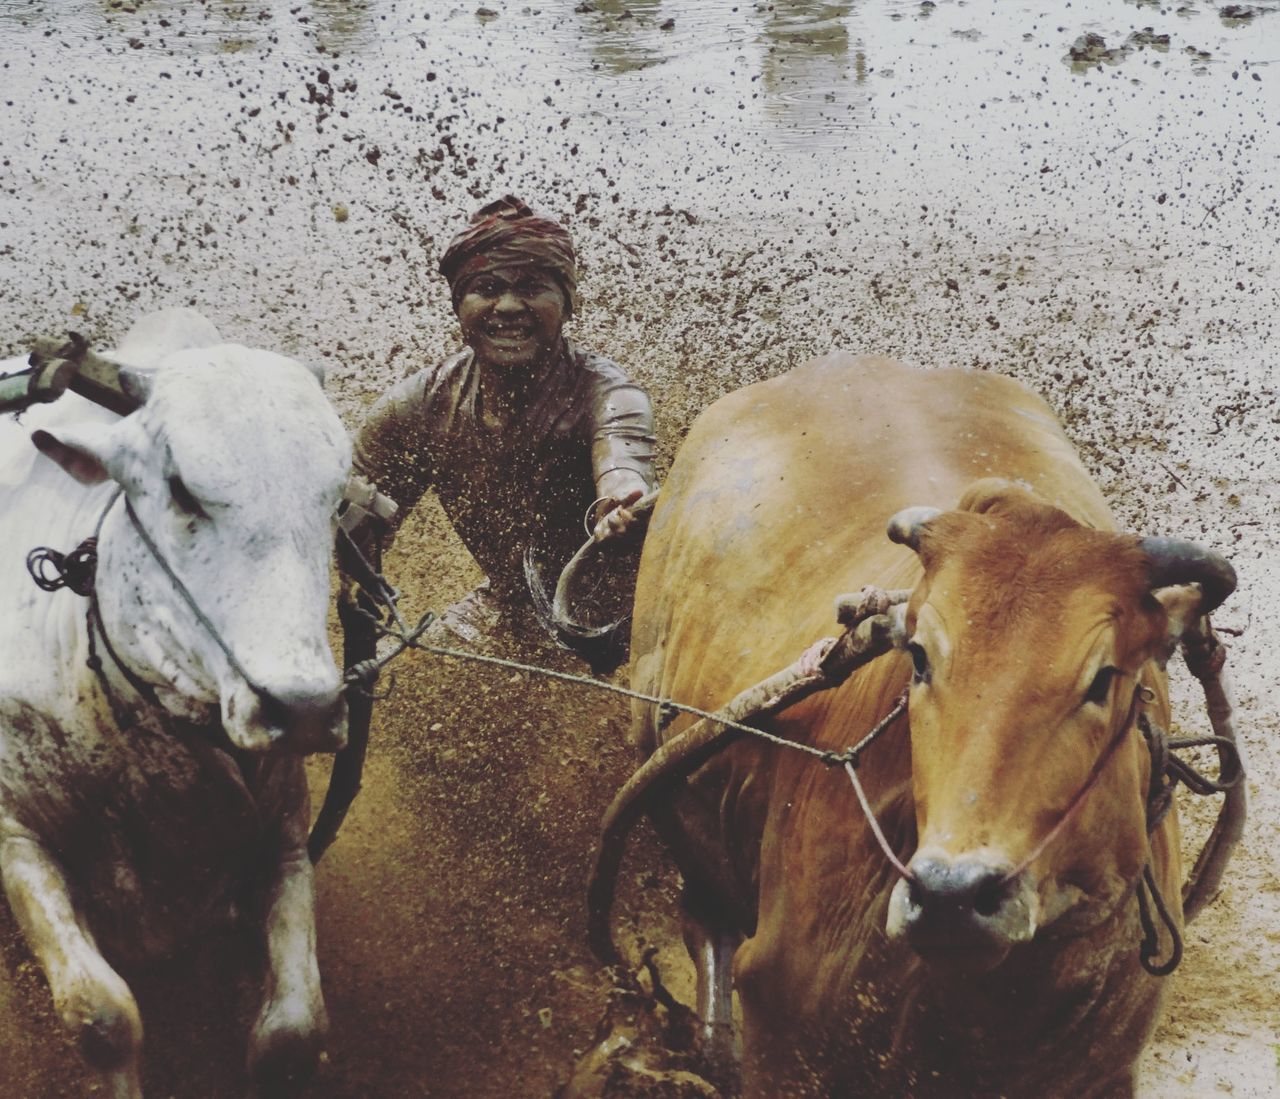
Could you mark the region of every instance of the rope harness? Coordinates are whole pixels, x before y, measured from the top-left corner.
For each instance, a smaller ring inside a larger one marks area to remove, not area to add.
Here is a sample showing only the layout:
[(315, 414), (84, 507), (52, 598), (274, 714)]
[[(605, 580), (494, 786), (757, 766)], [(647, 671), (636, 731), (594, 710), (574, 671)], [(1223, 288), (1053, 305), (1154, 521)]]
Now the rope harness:
[[(680, 780), (730, 743), (730, 734), (745, 734), (813, 757), (825, 765), (844, 769), (870, 829), (885, 859), (906, 881), (916, 880), (883, 833), (857, 772), (861, 757), (908, 709), (908, 693), (904, 691), (881, 720), (852, 746), (837, 752), (794, 741), (759, 726), (758, 722), (777, 713), (812, 693), (839, 685), (859, 666), (893, 648), (897, 630), (885, 610), (908, 600), (910, 592), (866, 589), (856, 597), (841, 597), (839, 614), (846, 631), (826, 650), (816, 673), (797, 675), (786, 669), (744, 692), (722, 710), (714, 712), (582, 676), (497, 657), (425, 643), (420, 639), (436, 617), (429, 611), (410, 632), (396, 613), (393, 628), (365, 609), (360, 612), (377, 636), (395, 639), (397, 647), (361, 668), (361, 688), (370, 690), (376, 673), (407, 649), (529, 673), (604, 690), (657, 706), (660, 731), (682, 712), (702, 720), (662, 746), (620, 791), (604, 820), (601, 845), (589, 888), (590, 935), (596, 955), (608, 965), (621, 961), (608, 927), (622, 842), (638, 815), (632, 786), (647, 787), (652, 773), (662, 777), (677, 753), (663, 751), (682, 741), (694, 749), (679, 769)], [(1136, 687), (1127, 715), (1052, 828), (1004, 879), (1007, 883), (1022, 873), (1058, 838), (1073, 819), (1136, 724), (1151, 754), (1151, 782), (1146, 801), (1147, 834), (1152, 834), (1170, 810), (1178, 783), (1200, 796), (1225, 792), (1238, 785), (1244, 773), (1234, 741), (1222, 736), (1170, 738), (1138, 708), (1155, 699), (1150, 687)], [(1135, 884), (1143, 935), (1138, 952), (1143, 967), (1154, 976), (1166, 976), (1178, 966), (1183, 951), (1180, 931), (1157, 885), (1148, 858)], [(1210, 745), (1219, 749), (1220, 777), (1212, 781), (1173, 753), (1177, 750)], [(1157, 963), (1161, 939), (1150, 909), (1154, 908), (1172, 943), (1168, 960)], [(1220, 672), (1224, 653), (1216, 646), (1217, 668)]]

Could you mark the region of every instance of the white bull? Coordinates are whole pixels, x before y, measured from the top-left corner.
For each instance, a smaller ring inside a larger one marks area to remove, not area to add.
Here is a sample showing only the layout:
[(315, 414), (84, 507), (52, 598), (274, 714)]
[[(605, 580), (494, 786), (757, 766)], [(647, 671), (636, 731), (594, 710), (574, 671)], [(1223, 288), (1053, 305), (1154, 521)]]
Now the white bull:
[[(309, 807), (301, 754), (336, 750), (346, 742), (346, 709), (326, 630), (335, 512), (349, 471), (350, 445), (314, 374), (295, 360), (225, 342), (201, 315), (180, 309), (145, 317), (111, 357), (129, 366), (124, 376), (144, 405), (123, 419), (72, 394), (0, 424), (0, 869), (11, 908), (47, 976), (57, 1010), (88, 1061), (103, 1073), (112, 1096), (139, 1099), (142, 1026), (135, 999), (112, 965), (163, 956), (235, 907), (259, 913), (265, 924), (265, 995), (250, 1038), (249, 1070), (269, 1090), (310, 1075), (328, 1030), (315, 952), (313, 878), (305, 844)], [(70, 550), (97, 531), (96, 617), (91, 629), (90, 599), (65, 590), (39, 591), (24, 563), (33, 546)]]

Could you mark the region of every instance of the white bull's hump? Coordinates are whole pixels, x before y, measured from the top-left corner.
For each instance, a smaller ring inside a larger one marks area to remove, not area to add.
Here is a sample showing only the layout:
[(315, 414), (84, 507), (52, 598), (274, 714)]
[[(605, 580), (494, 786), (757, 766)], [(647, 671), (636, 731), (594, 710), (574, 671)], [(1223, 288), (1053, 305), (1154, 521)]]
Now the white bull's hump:
[(154, 311), (138, 319), (126, 334), (111, 357), (116, 361), (143, 369), (156, 369), (161, 367), (169, 356), (184, 349), (210, 347), (223, 342), (215, 326), (202, 314), (192, 308), (178, 307)]

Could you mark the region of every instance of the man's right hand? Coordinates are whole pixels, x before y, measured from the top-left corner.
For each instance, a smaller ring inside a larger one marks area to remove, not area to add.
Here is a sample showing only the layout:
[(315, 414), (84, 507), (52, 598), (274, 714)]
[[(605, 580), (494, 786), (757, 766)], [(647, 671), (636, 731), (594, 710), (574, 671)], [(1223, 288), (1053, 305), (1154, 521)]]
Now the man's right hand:
[(629, 533), (637, 529), (637, 519), (631, 508), (644, 494), (643, 487), (630, 490), (623, 497), (606, 501), (601, 505), (602, 513), (595, 524), (593, 531), (593, 540), (600, 542), (608, 540), (625, 538)]

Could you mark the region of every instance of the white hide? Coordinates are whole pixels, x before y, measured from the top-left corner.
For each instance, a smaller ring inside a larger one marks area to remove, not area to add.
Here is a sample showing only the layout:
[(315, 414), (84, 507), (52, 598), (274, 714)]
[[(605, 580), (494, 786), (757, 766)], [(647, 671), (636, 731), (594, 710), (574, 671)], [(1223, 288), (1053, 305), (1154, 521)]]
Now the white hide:
[[(201, 315), (178, 309), (142, 319), (110, 358), (156, 372), (145, 406), (123, 419), (72, 394), (21, 415), (0, 417), (0, 777), (0, 864), (10, 905), (47, 974), (59, 1014), (116, 1095), (140, 1097), (136, 1065), (142, 1030), (131, 994), (98, 949), (117, 959), (148, 958), (171, 951), (237, 900), (254, 861), (275, 860), (277, 872), (264, 881), (269, 989), (251, 1038), (250, 1068), (265, 1080), (304, 1071), (320, 1052), (326, 1025), (314, 952), (311, 869), (306, 856), (307, 798), (299, 752), (337, 749), (345, 741), (345, 704), (326, 629), (335, 516), (350, 464), (350, 445), (313, 372), (293, 359), (224, 342)], [(89, 536), (120, 487), (159, 550), (233, 653), (238, 672), (140, 539), (119, 499), (108, 513), (100, 535), (97, 589), (106, 633), (133, 675), (153, 686), (168, 715), (145, 704), (98, 642), (113, 700), (87, 665), (86, 599), (68, 591), (42, 592), (27, 575), (26, 554), (37, 545), (68, 552)], [(46, 451), (106, 479), (86, 488), (32, 443), (36, 433)], [(276, 750), (246, 771), (224, 749)], [(189, 731), (171, 716), (213, 726), (214, 736)], [(265, 707), (245, 676), (275, 700)], [(218, 748), (218, 723), (231, 740)]]
[[(68, 698), (66, 676), (83, 672), (61, 652), (51, 662), (45, 634), (70, 642), (63, 613), (45, 625), (50, 609), (83, 611), (83, 599), (39, 592), (25, 573), (25, 553), (36, 544), (68, 551), (91, 533), (112, 493), (122, 484), (142, 524), (249, 678), (294, 710), (332, 713), (332, 729), (297, 721), (295, 743), (289, 744), (291, 730), (263, 717), (258, 699), (178, 593), (131, 526), (121, 501), (109, 513), (99, 542), (99, 597), (108, 634), (121, 658), (144, 680), (157, 684), (166, 708), (182, 716), (201, 719), (217, 708), (234, 743), (252, 751), (280, 742), (303, 751), (341, 747), (340, 680), (325, 633), (333, 517), (350, 462), (344, 431), (310, 372), (291, 359), (229, 343), (167, 352), (141, 347), (133, 331), (124, 342), (150, 369), (163, 362), (146, 405), (122, 420), (72, 395), (0, 425), (0, 586), (0, 615), (38, 630), (34, 646), (24, 627), (0, 636), (0, 697), (26, 697), (45, 713)], [(47, 435), (99, 460), (112, 481), (88, 492), (32, 448), (31, 435)], [(172, 478), (179, 477), (206, 515), (191, 515), (174, 499)], [(197, 334), (217, 335), (201, 317)]]

